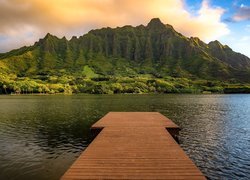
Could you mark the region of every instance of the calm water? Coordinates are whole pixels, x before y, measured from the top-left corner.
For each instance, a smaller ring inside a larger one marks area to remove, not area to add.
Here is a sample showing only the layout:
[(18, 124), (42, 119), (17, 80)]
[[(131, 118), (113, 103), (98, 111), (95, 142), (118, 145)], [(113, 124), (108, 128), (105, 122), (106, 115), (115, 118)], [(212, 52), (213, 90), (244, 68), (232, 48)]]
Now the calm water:
[(182, 127), (180, 139), (181, 145), (187, 153), (207, 177), (211, 179), (250, 179), (250, 95), (84, 95), (62, 96), (57, 96), (0, 96), (0, 179), (58, 179), (86, 147), (90, 140), (89, 127), (97, 120), (110, 111), (158, 111), (170, 118), (177, 124)]

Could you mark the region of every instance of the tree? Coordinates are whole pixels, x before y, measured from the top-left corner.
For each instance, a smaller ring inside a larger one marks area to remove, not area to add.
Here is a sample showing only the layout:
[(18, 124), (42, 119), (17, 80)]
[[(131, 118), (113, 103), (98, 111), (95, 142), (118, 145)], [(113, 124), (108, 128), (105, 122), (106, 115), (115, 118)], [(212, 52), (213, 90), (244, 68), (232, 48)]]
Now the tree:
[(5, 91), (5, 94), (7, 94), (7, 90), (6, 89), (7, 87), (4, 83), (3, 87)]
[(21, 90), (19, 86), (15, 85), (14, 88), (14, 90), (16, 94), (20, 94), (21, 92)]
[(40, 86), (38, 89), (39, 94), (40, 93), (41, 94), (43, 90)]

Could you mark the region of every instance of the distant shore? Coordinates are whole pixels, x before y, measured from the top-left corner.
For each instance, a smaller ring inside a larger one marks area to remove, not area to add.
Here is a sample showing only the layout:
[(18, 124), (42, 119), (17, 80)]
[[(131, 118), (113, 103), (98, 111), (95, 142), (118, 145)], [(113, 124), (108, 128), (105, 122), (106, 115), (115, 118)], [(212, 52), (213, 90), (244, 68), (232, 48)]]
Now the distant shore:
[(28, 93), (20, 94), (22, 93), (17, 94), (13, 93), (9, 94), (0, 94), (0, 95), (13, 96), (44, 96), (59, 95), (63, 95), (67, 96), (72, 95), (130, 95), (128, 94), (132, 95), (134, 94), (139, 95), (143, 95), (147, 94), (152, 95), (169, 94), (198, 94), (202, 95), (217, 94), (250, 94), (250, 92), (243, 92), (240, 90), (237, 91), (235, 90), (231, 92), (223, 92), (217, 93), (219, 92), (213, 92), (207, 91), (192, 93), (115, 93), (109, 94), (105, 93), (101, 94), (87, 93), (52, 93)]

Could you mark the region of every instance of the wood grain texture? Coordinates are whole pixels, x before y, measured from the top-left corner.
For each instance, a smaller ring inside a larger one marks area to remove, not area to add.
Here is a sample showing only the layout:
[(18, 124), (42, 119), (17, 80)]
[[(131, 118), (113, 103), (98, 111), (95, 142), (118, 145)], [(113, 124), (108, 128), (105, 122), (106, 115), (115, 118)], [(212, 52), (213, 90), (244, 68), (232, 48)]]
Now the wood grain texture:
[(201, 172), (189, 158), (169, 133), (166, 129), (171, 128), (179, 129), (179, 127), (166, 117), (156, 112), (110, 112), (91, 127), (97, 129), (102, 129), (100, 133), (73, 164), (63, 176), (62, 179), (206, 179)]

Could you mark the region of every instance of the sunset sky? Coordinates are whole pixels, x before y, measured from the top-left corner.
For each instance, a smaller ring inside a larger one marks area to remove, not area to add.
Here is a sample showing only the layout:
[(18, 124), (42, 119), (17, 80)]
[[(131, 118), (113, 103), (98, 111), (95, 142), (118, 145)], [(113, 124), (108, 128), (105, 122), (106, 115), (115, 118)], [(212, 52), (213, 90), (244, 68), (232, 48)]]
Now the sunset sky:
[(5, 52), (15, 48), (18, 48), (24, 45), (31, 45), (40, 38), (42, 38), (49, 32), (60, 37), (66, 36), (69, 40), (74, 35), (78, 36), (82, 35), (92, 29), (110, 26), (114, 27), (126, 25), (138, 25), (142, 24), (146, 25), (152, 18), (158, 17), (166, 24), (171, 24), (179, 32), (189, 37), (194, 35), (207, 42), (217, 39), (223, 43), (228, 45), (236, 51), (244, 54), (250, 57), (250, 0), (0, 0), (0, 52)]

